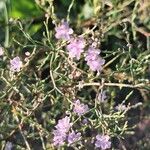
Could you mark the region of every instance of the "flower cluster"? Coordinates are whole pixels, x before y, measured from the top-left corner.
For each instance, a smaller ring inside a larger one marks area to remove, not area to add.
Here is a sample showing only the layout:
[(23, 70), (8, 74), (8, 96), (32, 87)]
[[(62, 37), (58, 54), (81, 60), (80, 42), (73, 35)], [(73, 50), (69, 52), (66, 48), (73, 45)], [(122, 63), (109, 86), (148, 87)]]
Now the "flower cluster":
[(102, 148), (100, 149), (105, 150), (111, 147), (111, 142), (109, 141), (110, 139), (111, 138), (107, 135), (102, 135), (98, 134), (96, 137), (95, 147), (96, 146), (98, 148)]
[(68, 139), (68, 143), (71, 144), (77, 141), (81, 138), (81, 133), (75, 133), (73, 130), (70, 134), (69, 132)]
[(86, 105), (82, 103), (81, 104), (79, 100), (76, 100), (74, 104), (74, 108), (73, 111), (77, 114), (79, 115), (77, 116), (80, 116), (84, 114), (89, 110), (88, 105)]
[(53, 144), (56, 146), (62, 146), (64, 144), (65, 140), (68, 140), (68, 144), (71, 144), (77, 141), (81, 138), (81, 133), (75, 133), (75, 131), (71, 130), (73, 131), (69, 133), (69, 131), (72, 125), (72, 123), (70, 123), (70, 118), (66, 116), (65, 118), (59, 120), (57, 125), (55, 126), (56, 130), (53, 131), (54, 136), (53, 140)]
[(67, 45), (67, 49), (69, 52), (69, 57), (72, 58), (76, 58), (78, 61), (80, 58), (81, 54), (84, 50), (85, 44), (85, 42), (83, 38), (75, 38), (71, 39), (71, 40), (69, 45)]
[(100, 56), (99, 57), (100, 51), (99, 49), (95, 49), (95, 48), (91, 46), (92, 47), (89, 47), (87, 54), (85, 58), (86, 62), (87, 60), (87, 65), (89, 66), (92, 71), (101, 71), (102, 69), (102, 64), (103, 66), (105, 62), (104, 58), (103, 60)]
[(56, 33), (55, 36), (57, 39), (61, 39), (68, 40), (70, 39), (70, 35), (73, 34), (73, 30), (70, 28), (69, 27), (68, 23), (63, 21), (62, 21), (60, 26), (59, 24), (59, 26), (55, 28)]
[(10, 70), (14, 72), (19, 72), (22, 66), (22, 62), (18, 56), (16, 57), (11, 60), (10, 61), (10, 66), (11, 64), (10, 69)]
[(70, 123), (70, 118), (66, 116), (66, 117), (58, 121), (58, 124), (55, 126), (56, 130), (54, 130), (53, 135), (54, 133), (54, 138), (53, 139), (54, 145), (59, 146), (63, 145), (65, 140), (67, 136), (68, 131), (69, 133), (70, 128), (72, 125), (72, 123)]
[[(58, 39), (63, 39), (68, 40), (69, 44), (67, 45), (67, 49), (69, 53), (69, 57), (72, 58), (76, 58), (78, 60), (80, 59), (81, 55), (84, 51), (85, 45), (86, 43), (84, 39), (80, 37), (71, 37), (71, 36), (73, 33), (73, 31), (69, 26), (67, 22), (62, 21), (61, 25), (55, 28), (56, 32), (55, 37)], [(103, 66), (105, 62), (104, 58), (103, 60), (100, 56), (99, 57), (100, 51), (99, 49), (95, 49), (94, 46), (90, 46), (88, 49), (87, 56), (86, 54), (85, 61), (87, 61), (87, 65), (89, 66), (92, 71), (101, 71), (102, 69), (102, 64)]]

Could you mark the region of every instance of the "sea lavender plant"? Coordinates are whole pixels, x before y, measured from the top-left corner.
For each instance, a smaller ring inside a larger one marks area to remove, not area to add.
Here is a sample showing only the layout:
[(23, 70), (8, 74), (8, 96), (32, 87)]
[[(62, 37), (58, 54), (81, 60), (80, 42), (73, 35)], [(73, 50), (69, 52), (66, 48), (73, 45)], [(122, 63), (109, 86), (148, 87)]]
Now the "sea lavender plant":
[[(0, 43), (5, 46), (0, 48), (0, 119), (0, 145), (1, 149), (25, 149), (29, 150), (36, 149), (50, 150), (61, 149), (132, 149), (133, 142), (129, 148), (125, 141), (127, 133), (132, 138), (134, 132), (131, 132), (132, 126), (128, 120), (136, 118), (138, 132), (141, 126), (143, 132), (148, 120), (146, 115), (148, 105), (144, 103), (148, 101), (150, 88), (149, 77), (149, 66), (150, 58), (149, 53), (150, 49), (149, 44), (149, 32), (144, 29), (149, 29), (149, 20), (146, 14), (149, 6), (147, 2), (132, 0), (128, 0), (128, 3), (124, 0), (115, 3), (110, 1), (100, 2), (100, 0), (86, 1), (82, 2), (73, 0), (69, 1), (63, 0), (59, 1), (49, 0), (35, 0), (40, 8), (36, 10), (37, 6), (34, 7), (33, 1), (28, 1), (25, 5), (22, 1), (14, 0), (12, 7), (19, 5), (19, 8), (11, 9), (7, 8), (10, 0), (0, 0), (0, 7), (1, 16), (0, 21)], [(132, 117), (132, 110), (129, 114), (127, 111), (140, 106), (138, 102), (140, 99), (144, 104), (142, 109), (137, 109), (135, 115), (142, 110), (142, 117)], [(33, 10), (29, 11), (32, 15), (27, 17), (20, 9), (25, 7), (28, 10), (28, 6), (33, 6)], [(8, 14), (7, 10), (21, 12), (20, 14), (24, 19), (19, 18), (18, 13)], [(106, 87), (109, 97), (109, 101), (106, 100), (105, 91)], [(53, 129), (54, 124), (58, 118), (62, 118), (58, 122)], [(138, 118), (144, 119), (143, 125)], [(115, 137), (117, 144), (110, 138)], [(100, 102), (105, 102), (106, 105), (99, 105)], [(81, 100), (72, 101), (77, 97)], [(148, 143), (145, 139), (144, 147)], [(66, 18), (60, 22), (61, 17)], [(117, 104), (122, 101), (121, 106)], [(138, 40), (142, 37), (145, 40)], [(103, 134), (94, 135), (100, 132)], [(102, 57), (101, 50), (105, 58)], [(69, 117), (63, 117), (67, 114)], [(138, 135), (133, 137), (137, 139)]]

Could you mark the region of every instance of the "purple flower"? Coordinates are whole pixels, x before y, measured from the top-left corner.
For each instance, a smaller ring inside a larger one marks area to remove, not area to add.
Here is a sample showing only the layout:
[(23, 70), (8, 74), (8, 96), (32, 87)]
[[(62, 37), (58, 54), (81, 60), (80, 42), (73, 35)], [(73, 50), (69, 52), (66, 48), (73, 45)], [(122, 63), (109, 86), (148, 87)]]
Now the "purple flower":
[(58, 121), (58, 124), (55, 126), (58, 131), (59, 129), (59, 131), (67, 133), (72, 125), (72, 123), (70, 123), (70, 119), (67, 115), (66, 117)]
[(65, 140), (66, 140), (67, 134), (64, 132), (62, 132), (58, 130), (54, 130), (53, 133), (54, 137), (53, 138), (53, 143), (55, 146), (59, 146), (63, 145)]
[(111, 138), (107, 135), (99, 135), (99, 133), (96, 137), (95, 147), (96, 146), (98, 148), (102, 148), (100, 149), (105, 150), (111, 147), (111, 142), (109, 141), (110, 139)]
[(98, 96), (98, 100), (101, 102), (105, 102), (106, 97), (107, 99), (106, 92), (107, 91), (103, 91), (99, 93)]
[(70, 43), (71, 44), (67, 45), (67, 49), (69, 52), (69, 57), (72, 58), (76, 58), (78, 61), (80, 58), (80, 56), (83, 51), (84, 51), (85, 43), (84, 39), (82, 38), (74, 38), (76, 39), (71, 39)]
[(68, 139), (68, 143), (71, 144), (77, 141), (81, 138), (81, 133), (75, 133), (73, 130), (70, 134), (69, 132)]
[(93, 48), (95, 47), (89, 47), (85, 60), (87, 61), (91, 61), (97, 59), (100, 53), (100, 50), (98, 49)]
[(73, 111), (80, 116), (84, 114), (89, 110), (88, 105), (86, 105), (82, 103), (81, 104), (79, 100), (76, 100), (74, 104), (74, 108)]
[(70, 28), (69, 27), (68, 23), (63, 21), (62, 21), (60, 26), (59, 24), (59, 26), (55, 28), (56, 33), (55, 36), (57, 39), (61, 39), (68, 40), (70, 39), (70, 35), (73, 34), (73, 30)]
[(105, 61), (104, 59), (103, 59), (99, 56), (100, 52), (100, 50), (98, 49), (93, 48), (95, 47), (89, 47), (87, 54), (85, 58), (85, 61), (87, 61), (87, 65), (89, 66), (92, 71), (101, 71), (102, 69), (102, 65), (104, 65)]
[(69, 130), (72, 125), (72, 123), (70, 123), (70, 118), (66, 116), (65, 118), (59, 120), (57, 125), (55, 126), (56, 130), (53, 131), (54, 136), (53, 140), (53, 144), (56, 146), (60, 146), (63, 145), (65, 140), (66, 140), (67, 134), (69, 131)]
[(14, 72), (19, 72), (22, 66), (22, 62), (18, 56), (16, 57), (11, 60), (10, 61), (11, 67), (10, 65), (10, 70)]
[(90, 68), (92, 71), (101, 71), (102, 70), (102, 66), (105, 62), (105, 60), (100, 57), (94, 60), (88, 61), (87, 64)]
[(3, 49), (4, 48), (0, 47), (0, 56), (2, 56), (4, 52), (3, 53)]

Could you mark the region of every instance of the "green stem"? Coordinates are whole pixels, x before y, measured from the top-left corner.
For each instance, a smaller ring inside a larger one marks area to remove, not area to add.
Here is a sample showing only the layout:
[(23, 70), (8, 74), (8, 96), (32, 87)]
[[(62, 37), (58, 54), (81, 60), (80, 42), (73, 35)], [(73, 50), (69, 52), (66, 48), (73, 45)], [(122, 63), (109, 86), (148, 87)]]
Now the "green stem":
[(6, 3), (4, 3), (4, 10), (5, 22), (6, 26), (5, 27), (5, 41), (4, 45), (5, 47), (9, 47), (9, 29), (8, 22), (9, 24), (8, 17), (8, 13), (6, 5)]
[(70, 4), (68, 9), (67, 12), (68, 10), (67, 18), (67, 22), (71, 21), (70, 20), (70, 13), (73, 6), (75, 2), (75, 0), (72, 0), (71, 4)]

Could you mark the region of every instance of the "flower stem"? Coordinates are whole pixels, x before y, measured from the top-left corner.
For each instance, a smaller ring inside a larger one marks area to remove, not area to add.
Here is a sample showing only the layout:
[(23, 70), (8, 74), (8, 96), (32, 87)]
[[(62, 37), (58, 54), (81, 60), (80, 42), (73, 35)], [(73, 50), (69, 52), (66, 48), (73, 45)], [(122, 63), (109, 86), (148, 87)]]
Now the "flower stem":
[(8, 21), (9, 23), (8, 18), (8, 13), (6, 5), (6, 3), (4, 3), (4, 10), (5, 22), (6, 26), (5, 27), (5, 41), (4, 45), (5, 47), (9, 47), (9, 30)]

